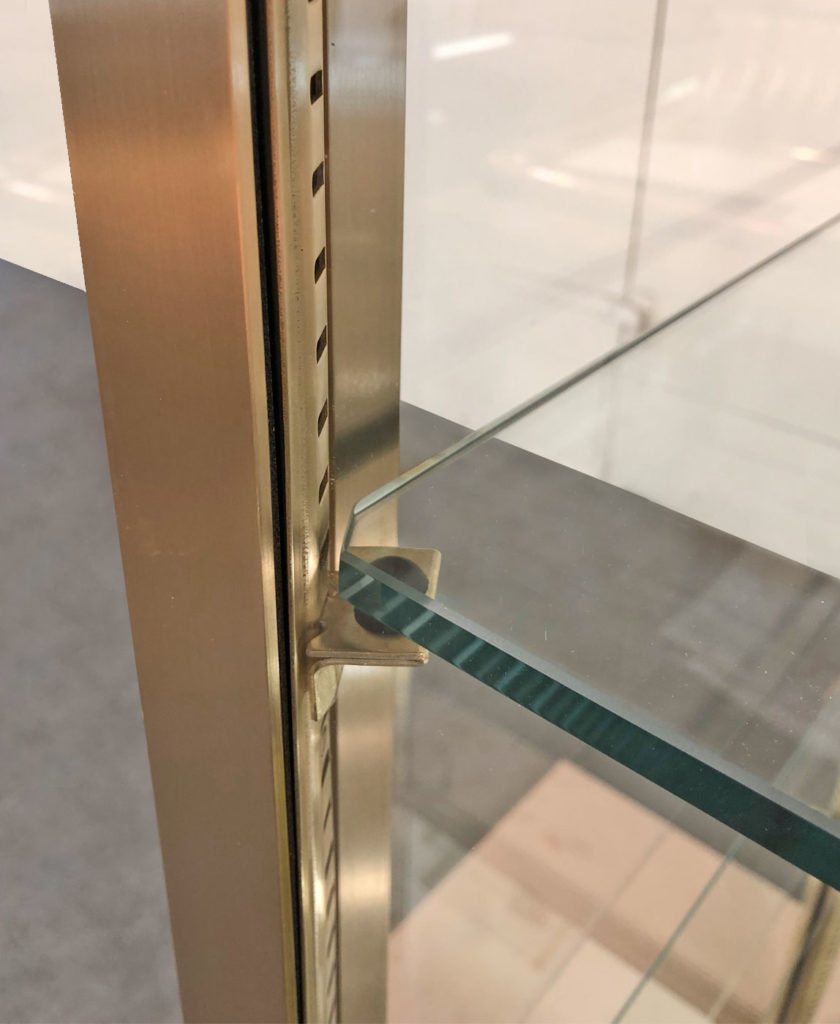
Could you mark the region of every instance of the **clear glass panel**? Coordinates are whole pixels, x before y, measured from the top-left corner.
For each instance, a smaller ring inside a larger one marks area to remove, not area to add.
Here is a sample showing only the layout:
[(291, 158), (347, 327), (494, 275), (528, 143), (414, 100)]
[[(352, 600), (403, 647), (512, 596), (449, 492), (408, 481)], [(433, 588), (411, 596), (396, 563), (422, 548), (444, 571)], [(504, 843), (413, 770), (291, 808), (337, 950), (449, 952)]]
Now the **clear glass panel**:
[[(796, 956), (808, 912), (810, 891), (802, 878), (770, 879), (764, 871), (745, 868), (734, 856), (747, 842), (740, 839), (698, 896), (676, 933), (662, 948), (614, 1020), (640, 1024), (662, 1019), (662, 992), (690, 988), (689, 1000), (693, 1016), (677, 1014), (669, 1019), (672, 1024), (686, 1020), (743, 1021), (771, 1019)], [(685, 978), (686, 964), (694, 965), (694, 975), (687, 985)], [(831, 998), (834, 1014), (840, 1009), (835, 996)], [(733, 915), (737, 915), (737, 927), (732, 927)]]
[(840, 43), (840, 14), (833, 0), (788, 4), (742, 0), (588, 0), (458, 3), (441, 0), (408, 0), (408, 29), (402, 398), (471, 429), (665, 317), (835, 214), (838, 183), (836, 52)]
[[(637, 0), (631, 5), (604, 0), (451, 3), (446, 0), (409, 0), (408, 19), (402, 376), (402, 399), (473, 428), (522, 400), (549, 379), (555, 379), (615, 346), (624, 307), (615, 285), (621, 278), (634, 206), (635, 183), (651, 51), (656, 0)], [(590, 156), (615, 140), (625, 143), (612, 149), (609, 167), (597, 166)]]
[[(837, 775), (838, 703), (833, 699), (840, 674), (840, 583), (829, 573), (837, 557), (830, 488), (840, 479), (838, 402), (833, 401), (840, 354), (832, 340), (840, 302), (833, 287), (803, 289), (803, 283), (831, 279), (840, 259), (840, 233), (831, 225), (626, 350), (618, 357), (559, 386), (489, 431), (465, 438), (359, 506), (359, 516), (381, 501), (399, 501), (400, 543), (443, 551), (443, 569), (436, 599), (429, 599), (364, 560), (364, 551), (344, 550), (341, 591), (353, 603), (514, 700), (825, 881), (839, 884), (840, 827), (829, 814)], [(783, 773), (794, 753), (808, 764), (792, 782)]]
[[(795, 965), (805, 955), (822, 970), (835, 959), (836, 947), (822, 938), (816, 942), (813, 921), (825, 922), (836, 893), (797, 872), (779, 872), (777, 859), (740, 836), (735, 839), (720, 864), (657, 956), (653, 959), (616, 1019), (639, 1022), (657, 1019), (660, 987), (678, 987), (684, 964), (700, 958), (703, 968), (692, 993), (691, 1003), (707, 1020), (730, 1021), (811, 1019), (811, 1014), (790, 1005), (789, 979), (797, 978), (801, 993), (810, 991), (812, 1003), (834, 1020), (840, 1011), (840, 988), (829, 986), (824, 992), (797, 972)], [(794, 753), (779, 778), (789, 787), (797, 790), (808, 785), (809, 764), (807, 739)], [(732, 928), (733, 915), (737, 915), (739, 926)], [(836, 792), (831, 807), (836, 811)]]
[[(698, 1022), (714, 1004), (743, 1015), (722, 1019), (757, 1020), (769, 1009), (793, 958), (806, 910), (801, 873), (696, 810), (563, 733), (433, 656), (427, 668), (406, 674), (398, 683), (393, 808), (393, 929), (390, 942), (388, 1019), (393, 1022), (604, 1022), (637, 1011), (628, 1019)], [(728, 908), (722, 941), (720, 909)], [(662, 949), (676, 950), (663, 965)]]

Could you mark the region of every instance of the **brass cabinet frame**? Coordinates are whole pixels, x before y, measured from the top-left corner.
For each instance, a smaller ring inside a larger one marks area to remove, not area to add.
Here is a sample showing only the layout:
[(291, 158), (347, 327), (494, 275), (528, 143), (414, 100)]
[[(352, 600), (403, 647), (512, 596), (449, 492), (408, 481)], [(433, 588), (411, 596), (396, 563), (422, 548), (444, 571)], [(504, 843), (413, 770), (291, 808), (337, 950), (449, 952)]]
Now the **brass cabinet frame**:
[(184, 1016), (189, 1020), (273, 1021), (297, 1019), (298, 1008), (289, 764), (288, 692), (291, 667), (276, 595), (273, 487), (253, 139), (248, 26), (245, 0), (176, 4), (163, 0), (52, 0), (52, 15), (88, 299)]
[[(350, 505), (397, 472), (405, 29), (405, 1), (321, 0), (214, 0), (179, 5), (163, 0), (50, 0), (89, 306), (184, 1015), (187, 1020), (384, 1019), (389, 890), (389, 784), (393, 695), (389, 676), (357, 670), (336, 711), (315, 719), (306, 647), (317, 626)], [(394, 543), (394, 520), (376, 526), (369, 543)], [(325, 80), (333, 85), (327, 152)], [(339, 948), (346, 960), (339, 1008)], [(379, 154), (360, 175), (360, 153)], [(337, 831), (336, 796), (347, 802)], [(336, 732), (343, 755), (337, 782)], [(339, 856), (346, 879), (337, 886)]]

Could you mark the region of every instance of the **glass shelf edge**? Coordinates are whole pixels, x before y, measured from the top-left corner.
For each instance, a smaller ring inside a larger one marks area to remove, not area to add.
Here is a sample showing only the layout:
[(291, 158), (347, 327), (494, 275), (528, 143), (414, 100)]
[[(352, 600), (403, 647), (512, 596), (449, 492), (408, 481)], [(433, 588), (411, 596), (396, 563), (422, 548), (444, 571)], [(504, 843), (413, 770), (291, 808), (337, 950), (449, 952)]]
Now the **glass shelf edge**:
[(565, 682), (560, 681), (557, 670), (461, 615), (392, 578), (345, 550), (340, 557), (339, 595), (384, 624), (413, 639), (439, 657), (523, 707), (709, 815), (797, 867), (833, 887), (840, 889), (840, 824), (792, 798), (761, 779), (734, 767), (683, 740), (677, 745), (659, 734), (656, 723), (564, 673)]

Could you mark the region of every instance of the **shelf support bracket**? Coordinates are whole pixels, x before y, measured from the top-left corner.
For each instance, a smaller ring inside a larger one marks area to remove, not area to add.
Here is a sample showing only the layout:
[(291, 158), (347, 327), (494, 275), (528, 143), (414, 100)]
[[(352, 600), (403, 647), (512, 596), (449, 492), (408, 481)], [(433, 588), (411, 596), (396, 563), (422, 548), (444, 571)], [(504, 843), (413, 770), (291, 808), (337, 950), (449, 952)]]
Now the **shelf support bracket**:
[[(319, 632), (308, 642), (307, 653), (312, 673), (312, 715), (319, 722), (335, 703), (342, 667), (347, 666), (392, 667), (414, 667), (426, 664), (430, 656), (427, 650), (360, 611), (339, 596), (333, 584), (325, 601), (319, 621)], [(350, 552), (362, 560), (376, 566), (431, 597), (435, 596), (441, 561), (440, 552), (433, 549), (385, 547), (350, 547)]]

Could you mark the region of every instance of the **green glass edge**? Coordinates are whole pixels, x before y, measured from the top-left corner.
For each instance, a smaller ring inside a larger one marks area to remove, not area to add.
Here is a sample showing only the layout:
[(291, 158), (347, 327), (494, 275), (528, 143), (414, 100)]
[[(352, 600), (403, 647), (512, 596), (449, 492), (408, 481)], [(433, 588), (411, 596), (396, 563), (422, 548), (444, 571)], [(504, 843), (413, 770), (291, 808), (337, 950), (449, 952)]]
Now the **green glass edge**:
[(344, 549), (339, 571), (339, 595), (350, 603), (516, 703), (692, 805), (828, 885), (840, 889), (840, 824), (803, 804), (764, 781), (718, 759), (683, 739), (666, 740), (664, 727), (651, 718), (525, 652), (444, 605), (419, 593)]

